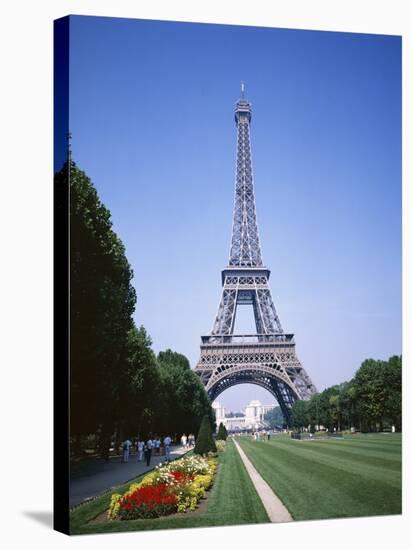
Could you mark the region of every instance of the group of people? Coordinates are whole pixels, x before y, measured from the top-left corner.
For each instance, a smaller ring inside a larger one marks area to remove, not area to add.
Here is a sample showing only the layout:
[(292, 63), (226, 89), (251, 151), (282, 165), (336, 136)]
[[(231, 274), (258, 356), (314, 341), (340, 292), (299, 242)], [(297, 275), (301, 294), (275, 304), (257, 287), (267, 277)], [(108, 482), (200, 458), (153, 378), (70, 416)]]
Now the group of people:
[(181, 437), (181, 445), (185, 448), (189, 448), (194, 446), (195, 444), (195, 438), (194, 434), (190, 433), (187, 437), (185, 433), (183, 433), (183, 434)]
[(262, 437), (263, 440), (266, 436), (267, 441), (270, 441), (270, 432), (263, 432), (255, 431), (253, 434), (253, 439), (256, 441), (260, 441)]
[(148, 439), (144, 440), (140, 438), (137, 438), (134, 443), (130, 439), (126, 439), (122, 444), (122, 462), (128, 462), (131, 450), (134, 446), (137, 459), (138, 462), (146, 461), (147, 466), (149, 467), (152, 455), (156, 456), (160, 456), (162, 449), (164, 450), (165, 459), (166, 463), (170, 461), (170, 450), (172, 443), (172, 438), (168, 435), (163, 438), (163, 445), (161, 439), (157, 436), (153, 437), (149, 435)]

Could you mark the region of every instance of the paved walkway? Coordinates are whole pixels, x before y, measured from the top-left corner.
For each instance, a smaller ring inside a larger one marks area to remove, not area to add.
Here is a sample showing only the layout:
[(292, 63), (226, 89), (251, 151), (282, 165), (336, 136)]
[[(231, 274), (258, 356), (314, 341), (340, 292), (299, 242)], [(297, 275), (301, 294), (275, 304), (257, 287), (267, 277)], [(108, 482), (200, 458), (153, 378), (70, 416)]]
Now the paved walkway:
[[(120, 456), (110, 458), (107, 463), (102, 459), (91, 459), (72, 467), (70, 483), (70, 507), (77, 505), (121, 484), (131, 480), (139, 475), (152, 469), (165, 459), (164, 455), (158, 457), (152, 455), (150, 466), (146, 466), (146, 462), (137, 462), (136, 454), (132, 453), (129, 458), (129, 462), (123, 463)], [(172, 460), (186, 453), (188, 449), (177, 446), (171, 449), (171, 456)]]
[(277, 523), (294, 521), (287, 509), (275, 494), (267, 483), (263, 479), (257, 471), (237, 442), (233, 440), (248, 473), (261, 500), (271, 522)]

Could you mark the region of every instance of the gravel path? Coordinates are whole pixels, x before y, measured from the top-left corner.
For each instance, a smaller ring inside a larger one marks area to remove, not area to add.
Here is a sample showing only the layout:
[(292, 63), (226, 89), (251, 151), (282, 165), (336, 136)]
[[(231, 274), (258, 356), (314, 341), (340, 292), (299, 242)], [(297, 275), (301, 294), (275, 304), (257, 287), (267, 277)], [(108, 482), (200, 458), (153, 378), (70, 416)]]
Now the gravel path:
[(289, 522), (294, 521), (287, 509), (260, 475), (244, 452), (236, 441), (234, 440), (235, 445), (238, 451), (248, 473), (261, 500), (271, 522), (276, 523)]

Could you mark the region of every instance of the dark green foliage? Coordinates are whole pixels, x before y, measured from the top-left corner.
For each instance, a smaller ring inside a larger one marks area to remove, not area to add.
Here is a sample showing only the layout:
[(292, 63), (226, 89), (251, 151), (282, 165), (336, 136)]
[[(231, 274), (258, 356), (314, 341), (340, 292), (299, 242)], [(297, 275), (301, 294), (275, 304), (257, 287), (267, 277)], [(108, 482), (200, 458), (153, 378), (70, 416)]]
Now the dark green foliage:
[(395, 425), (397, 431), (401, 430), (402, 372), (402, 359), (398, 356), (393, 356), (387, 361), (368, 359), (364, 361), (352, 380), (326, 389), (322, 392), (315, 395), (307, 402), (297, 401), (292, 408), (292, 422), (294, 427), (299, 429), (310, 426), (311, 430), (316, 426), (322, 425), (330, 431), (354, 428), (364, 431), (380, 431)]
[(129, 331), (127, 343), (127, 362), (121, 382), (121, 409), (119, 413), (122, 419), (121, 431), (127, 434), (145, 434), (151, 430), (152, 411), (157, 401), (157, 395), (161, 381), (160, 372), (155, 355), (151, 348), (151, 340), (143, 326), (138, 328), (134, 327)]
[[(71, 431), (72, 435), (88, 434), (97, 430), (112, 431), (120, 398), (119, 382), (126, 367), (127, 345), (127, 336), (133, 325), (132, 318), (136, 300), (135, 292), (131, 284), (132, 270), (126, 258), (123, 244), (113, 231), (109, 211), (101, 202), (89, 178), (71, 160), (70, 169), (70, 359), (70, 397)], [(67, 185), (68, 170), (66, 165), (56, 176), (55, 186)]]
[(210, 418), (208, 415), (205, 415), (202, 420), (196, 442), (194, 450), (194, 454), (204, 455), (210, 452), (216, 452), (216, 445), (212, 433), (212, 428)]
[(284, 423), (284, 419), (283, 414), (280, 407), (278, 406), (273, 409), (269, 411), (265, 414), (264, 419), (269, 425), (270, 429), (278, 428), (282, 428)]
[(308, 402), (300, 400), (294, 403), (292, 407), (292, 424), (294, 428), (301, 429), (307, 425), (307, 416)]
[(219, 425), (219, 426), (216, 438), (218, 440), (226, 440), (227, 438), (227, 431), (225, 427), (222, 422)]
[(154, 429), (159, 433), (168, 433), (172, 435), (184, 433), (197, 433), (204, 415), (208, 415), (210, 422), (214, 422), (214, 413), (208, 397), (200, 378), (191, 370), (189, 362), (185, 356), (170, 350), (159, 353), (158, 358), (160, 381), (154, 406), (155, 412)]
[(377, 428), (381, 430), (385, 424), (394, 424), (398, 430), (401, 429), (402, 371), (402, 362), (401, 357), (393, 356), (387, 361), (377, 361), (370, 359), (363, 362), (360, 368), (357, 372), (353, 381), (353, 395), (356, 405), (358, 415), (361, 419), (362, 429), (366, 431), (373, 431)]

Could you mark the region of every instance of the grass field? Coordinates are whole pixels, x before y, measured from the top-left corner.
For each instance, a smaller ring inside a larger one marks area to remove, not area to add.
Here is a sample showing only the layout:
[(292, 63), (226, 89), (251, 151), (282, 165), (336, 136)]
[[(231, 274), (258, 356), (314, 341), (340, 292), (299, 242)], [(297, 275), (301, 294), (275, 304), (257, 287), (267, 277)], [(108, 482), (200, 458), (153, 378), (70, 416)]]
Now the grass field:
[[(108, 521), (95, 524), (92, 520), (108, 509), (111, 495), (102, 496), (87, 504), (83, 505), (72, 511), (70, 521), (72, 534), (83, 534), (126, 531), (192, 527), (226, 525), (232, 525), (269, 522), (268, 517), (247, 473), (237, 451), (232, 442), (228, 442), (226, 451), (220, 455), (219, 466), (215, 481), (208, 497), (206, 509), (201, 514), (199, 511), (151, 520)], [(126, 491), (130, 484), (129, 482), (116, 490), (121, 493)]]
[(306, 441), (293, 440), (285, 435), (272, 437), (271, 442), (263, 441), (257, 442), (240, 436), (237, 440), (258, 471), (286, 506), (294, 519), (301, 520), (395, 514), (401, 514), (401, 434), (354, 434), (338, 440)]

